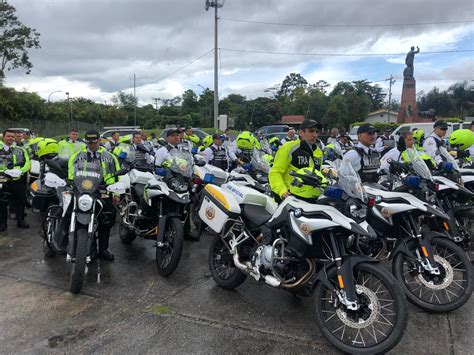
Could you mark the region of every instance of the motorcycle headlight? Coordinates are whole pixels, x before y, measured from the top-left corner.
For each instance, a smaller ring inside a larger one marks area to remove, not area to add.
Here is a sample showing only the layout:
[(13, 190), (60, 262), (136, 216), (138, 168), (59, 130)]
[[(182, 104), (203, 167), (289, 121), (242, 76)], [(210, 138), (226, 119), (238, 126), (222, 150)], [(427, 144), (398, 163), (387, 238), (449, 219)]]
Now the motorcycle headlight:
[(360, 207), (354, 204), (351, 204), (349, 207), (350, 214), (355, 218), (358, 219), (365, 219), (367, 215), (367, 208), (364, 207)]
[(80, 210), (84, 212), (89, 211), (92, 207), (93, 203), (93, 199), (91, 196), (87, 195), (83, 195), (79, 197), (78, 202), (78, 206)]
[(179, 193), (183, 193), (187, 191), (188, 189), (188, 185), (186, 184), (182, 184), (179, 180), (175, 179), (173, 179), (170, 184), (172, 189), (176, 192)]

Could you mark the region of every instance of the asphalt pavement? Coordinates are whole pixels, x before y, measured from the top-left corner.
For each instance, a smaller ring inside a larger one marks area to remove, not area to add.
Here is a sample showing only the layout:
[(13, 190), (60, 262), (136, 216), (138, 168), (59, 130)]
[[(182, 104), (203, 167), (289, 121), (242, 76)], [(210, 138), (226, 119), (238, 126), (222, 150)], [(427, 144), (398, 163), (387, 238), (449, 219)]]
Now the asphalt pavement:
[[(226, 291), (216, 286), (210, 275), (207, 258), (211, 235), (203, 235), (201, 242), (186, 242), (183, 256), (176, 272), (167, 279), (157, 275), (153, 241), (138, 239), (131, 245), (122, 245), (115, 227), (112, 233), (110, 250), (117, 256), (114, 262), (101, 262), (101, 283), (97, 282), (95, 265), (90, 268), (81, 294), (73, 295), (68, 292), (69, 269), (63, 256), (45, 259), (42, 253), (42, 241), (39, 233), (40, 217), (30, 213), (28, 220), (32, 226), (29, 230), (18, 230), (12, 222), (7, 232), (0, 235), (0, 353), (167, 353), (337, 353), (319, 332), (313, 317), (314, 307), (311, 299), (297, 299), (292, 294), (265, 286), (249, 279), (235, 291)], [(474, 302), (472, 298), (464, 307), (447, 315), (429, 314), (410, 306), (410, 322), (405, 336), (392, 354), (474, 354)]]

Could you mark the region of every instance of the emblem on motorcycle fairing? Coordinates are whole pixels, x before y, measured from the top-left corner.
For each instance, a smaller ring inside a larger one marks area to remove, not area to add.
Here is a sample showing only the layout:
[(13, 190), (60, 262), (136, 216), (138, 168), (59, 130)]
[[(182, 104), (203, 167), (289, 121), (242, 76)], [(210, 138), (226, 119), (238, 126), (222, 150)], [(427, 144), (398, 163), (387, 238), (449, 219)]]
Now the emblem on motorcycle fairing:
[(93, 185), (93, 183), (90, 179), (86, 179), (82, 181), (81, 185), (83, 189), (88, 190), (92, 189)]
[(205, 212), (206, 218), (210, 220), (214, 219), (215, 215), (215, 209), (212, 207), (208, 207)]
[(305, 235), (309, 235), (311, 231), (310, 228), (311, 227), (307, 224), (304, 223), (300, 225), (300, 229), (303, 234)]

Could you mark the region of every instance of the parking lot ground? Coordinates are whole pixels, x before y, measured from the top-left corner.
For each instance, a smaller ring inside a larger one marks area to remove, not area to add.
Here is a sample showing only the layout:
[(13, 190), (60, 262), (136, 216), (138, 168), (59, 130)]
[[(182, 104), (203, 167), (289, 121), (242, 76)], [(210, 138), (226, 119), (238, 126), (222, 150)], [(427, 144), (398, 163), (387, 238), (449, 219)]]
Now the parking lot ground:
[[(11, 222), (8, 231), (0, 236), (0, 353), (7, 353), (135, 353), (337, 353), (320, 334), (313, 318), (313, 304), (311, 299), (298, 299), (289, 293), (261, 285), (249, 279), (233, 292), (217, 288), (210, 275), (206, 258), (211, 236), (203, 235), (201, 242), (186, 242), (183, 256), (177, 271), (167, 279), (156, 274), (155, 249), (152, 241), (138, 239), (131, 245), (122, 245), (114, 228), (112, 233), (110, 250), (117, 256), (115, 262), (101, 262), (101, 282), (97, 283), (96, 266), (91, 266), (81, 294), (73, 295), (67, 291), (69, 270), (62, 255), (47, 260), (43, 257), (39, 232), (40, 216), (30, 215), (31, 230), (17, 230)], [(464, 307), (448, 315), (429, 314), (410, 306), (410, 322), (405, 336), (392, 353), (397, 354), (474, 354), (474, 302), (472, 298)]]

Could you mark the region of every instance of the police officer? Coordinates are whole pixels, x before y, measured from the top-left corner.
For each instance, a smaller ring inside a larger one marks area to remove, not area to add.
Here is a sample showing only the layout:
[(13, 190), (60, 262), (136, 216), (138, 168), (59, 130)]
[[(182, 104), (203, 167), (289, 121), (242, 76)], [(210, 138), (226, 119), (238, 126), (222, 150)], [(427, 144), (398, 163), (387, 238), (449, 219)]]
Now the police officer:
[[(117, 158), (103, 147), (99, 144), (100, 136), (96, 130), (91, 130), (86, 133), (85, 138), (86, 145), (77, 152), (69, 159), (68, 166), (68, 180), (74, 180), (75, 171), (84, 167), (84, 165), (93, 162), (97, 162), (102, 166), (104, 183), (108, 185), (115, 183), (119, 179), (114, 175), (120, 168)], [(103, 259), (111, 261), (114, 260), (114, 255), (108, 251), (110, 231), (115, 222), (116, 211), (113, 205), (113, 201), (110, 199), (103, 199), (103, 212), (111, 212), (111, 217), (104, 220), (99, 220), (98, 227), (99, 247), (98, 256)], [(74, 242), (69, 240), (70, 246)]]
[(376, 139), (376, 130), (371, 124), (364, 124), (359, 127), (357, 131), (358, 139), (358, 144), (344, 155), (343, 160), (348, 160), (356, 172), (358, 172), (363, 182), (377, 182), (378, 178), (378, 173), (380, 166), (380, 156), (378, 152), (371, 148)]
[(112, 140), (110, 140), (104, 144), (104, 146), (109, 152), (113, 152), (115, 148), (119, 146), (121, 142), (120, 141), (120, 134), (118, 131), (114, 131), (112, 134), (111, 139)]
[(392, 148), (395, 147), (395, 140), (391, 134), (391, 129), (387, 126), (384, 131), (384, 135), (378, 137), (375, 143), (375, 151), (377, 151), (382, 156), (388, 151)]
[(295, 136), (296, 133), (294, 128), (290, 128), (287, 133), (287, 135), (286, 137), (282, 139), (281, 143), (283, 144), (287, 142), (293, 141), (297, 139)]
[(132, 136), (132, 142), (130, 146), (130, 150), (134, 153), (134, 161), (136, 165), (143, 165), (151, 163), (153, 160), (152, 156), (155, 152), (153, 150), (149, 150), (143, 143), (142, 135), (141, 132), (134, 132)]
[(185, 139), (189, 140), (192, 144), (193, 147), (197, 147), (199, 144), (200, 140), (198, 136), (194, 134), (193, 135), (193, 131), (191, 127), (186, 127), (185, 130)]
[[(0, 172), (10, 169), (20, 169), (23, 177), (30, 170), (30, 162), (29, 157), (25, 149), (14, 145), (15, 139), (15, 131), (7, 129), (3, 133), (3, 143), (0, 141)], [(24, 218), (25, 216), (26, 194), (26, 187), (21, 177), (20, 178), (14, 179), (5, 183), (3, 189), (10, 194), (10, 198), (11, 208), (15, 210), (17, 222), (17, 227), (22, 228), (29, 228), (29, 224), (25, 222)], [(0, 231), (5, 231), (7, 227), (8, 215), (7, 209), (9, 201), (2, 198), (0, 201)]]
[(222, 145), (223, 145), (223, 140), (221, 135), (216, 133), (212, 135), (213, 140), (213, 144), (209, 147), (204, 150), (204, 159), (207, 163), (215, 166), (221, 169), (226, 170), (228, 169), (229, 163), (227, 153), (225, 149)]
[(426, 153), (432, 157), (435, 161), (436, 165), (439, 165), (443, 160), (439, 152), (439, 148), (445, 146), (443, 139), (447, 132), (448, 128), (448, 124), (443, 120), (439, 120), (434, 123), (434, 130), (432, 134), (426, 138), (424, 144), (423, 142), (423, 147)]
[(153, 152), (154, 150), (154, 145), (152, 141), (150, 140), (148, 140), (148, 135), (146, 131), (142, 131), (140, 132), (142, 139), (142, 144), (149, 150), (147, 151)]
[(173, 129), (169, 129), (166, 133), (167, 144), (156, 151), (155, 158), (155, 164), (158, 166), (162, 166), (165, 161), (169, 159), (169, 152), (174, 149), (179, 149), (179, 145), (181, 138), (180, 139), (181, 130), (177, 128)]
[(69, 133), (68, 138), (62, 140), (58, 143), (59, 149), (58, 155), (63, 158), (67, 158), (68, 159), (75, 153), (80, 150), (84, 145), (79, 139), (78, 131), (74, 129), (72, 129)]
[(189, 140), (186, 137), (185, 131), (182, 127), (178, 129), (179, 133), (179, 138), (180, 140), (178, 144), (178, 149), (184, 152), (190, 152), (190, 154), (193, 150), (193, 143)]
[(295, 171), (307, 167), (311, 170), (319, 170), (321, 166), (323, 154), (321, 150), (316, 144), (318, 133), (322, 128), (321, 124), (313, 120), (307, 119), (302, 122), (299, 131), (299, 139), (282, 145), (277, 152), (271, 169), (269, 173), (269, 180), (272, 191), (278, 198), (284, 199), (290, 195), (290, 184), (293, 179), (290, 174), (291, 171)]

